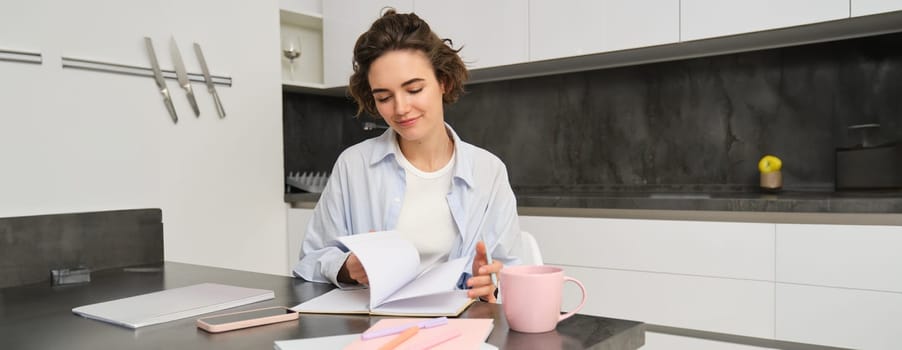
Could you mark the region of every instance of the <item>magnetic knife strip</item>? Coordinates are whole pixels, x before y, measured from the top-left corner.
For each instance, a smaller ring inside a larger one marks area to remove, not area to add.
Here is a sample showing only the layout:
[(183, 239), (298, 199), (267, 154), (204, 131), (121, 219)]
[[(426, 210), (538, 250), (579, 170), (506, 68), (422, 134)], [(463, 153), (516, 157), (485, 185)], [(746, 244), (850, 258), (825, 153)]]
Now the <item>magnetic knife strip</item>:
[(194, 114), (199, 117), (199, 112), (191, 84), (192, 81), (204, 83), (213, 98), (217, 113), (220, 118), (224, 118), (226, 114), (214, 85), (232, 86), (232, 78), (211, 75), (199, 44), (194, 43), (194, 49), (202, 69), (203, 74), (187, 73), (180, 52), (173, 36), (170, 49), (173, 57), (173, 61), (176, 66), (174, 71), (164, 71), (160, 68), (151, 38), (145, 37), (145, 45), (151, 64), (149, 68), (67, 57), (62, 57), (62, 68), (72, 68), (138, 76), (146, 76), (154, 78), (173, 123), (178, 123), (178, 116), (172, 101), (173, 92), (168, 86), (164, 79), (174, 79), (178, 82), (177, 86), (185, 89)]
[[(67, 57), (62, 57), (62, 64), (63, 68), (69, 68), (112, 73), (154, 78), (154, 73), (150, 67), (144, 67), (118, 64)], [(228, 87), (232, 86), (232, 77), (212, 75), (211, 77), (214, 84)], [(188, 77), (190, 81), (204, 83), (205, 81), (204, 76), (199, 73), (192, 73), (188, 72)], [(165, 79), (177, 80), (176, 74), (174, 70), (162, 70), (162, 74)]]

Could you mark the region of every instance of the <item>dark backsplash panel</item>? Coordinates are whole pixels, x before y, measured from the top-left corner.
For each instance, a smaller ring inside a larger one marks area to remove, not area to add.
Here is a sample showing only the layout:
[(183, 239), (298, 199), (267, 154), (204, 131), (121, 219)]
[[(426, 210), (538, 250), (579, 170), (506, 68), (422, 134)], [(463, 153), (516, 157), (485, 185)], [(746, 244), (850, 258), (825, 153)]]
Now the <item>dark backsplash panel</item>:
[(50, 269), (76, 267), (82, 265), (93, 270), (163, 262), (163, 229), (161, 209), (135, 209), (115, 211), (0, 218), (0, 288), (50, 280)]
[[(832, 188), (834, 180), (834, 148), (856, 144), (845, 128), (854, 124), (879, 123), (884, 141), (902, 140), (902, 33), (785, 48), (533, 78), (469, 85), (467, 94), (446, 110), (446, 119), (465, 140), (489, 150), (505, 160), (514, 186), (580, 185), (593, 184), (615, 185), (730, 184), (753, 186), (758, 182), (757, 162), (763, 154), (772, 153), (784, 160), (784, 186), (789, 189)], [(342, 149), (379, 132), (363, 132), (359, 122), (351, 118), (355, 108), (348, 99), (290, 94), (284, 95), (286, 170), (328, 170)]]
[(376, 131), (363, 131), (361, 119), (354, 118), (356, 107), (349, 98), (331, 97), (283, 92), (283, 119), (284, 163), (286, 175), (290, 172), (328, 172), (332, 170), (332, 166), (342, 150), (365, 139), (380, 134)]

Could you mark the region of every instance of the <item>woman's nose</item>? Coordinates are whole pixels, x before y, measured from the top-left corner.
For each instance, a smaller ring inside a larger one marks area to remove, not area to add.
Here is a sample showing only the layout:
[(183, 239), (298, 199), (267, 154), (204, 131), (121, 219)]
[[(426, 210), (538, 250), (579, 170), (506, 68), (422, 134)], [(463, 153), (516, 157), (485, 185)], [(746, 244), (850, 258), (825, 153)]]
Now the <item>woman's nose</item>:
[(410, 108), (409, 102), (405, 96), (396, 96), (395, 101), (395, 111), (396, 115), (401, 116), (405, 115), (409, 112)]

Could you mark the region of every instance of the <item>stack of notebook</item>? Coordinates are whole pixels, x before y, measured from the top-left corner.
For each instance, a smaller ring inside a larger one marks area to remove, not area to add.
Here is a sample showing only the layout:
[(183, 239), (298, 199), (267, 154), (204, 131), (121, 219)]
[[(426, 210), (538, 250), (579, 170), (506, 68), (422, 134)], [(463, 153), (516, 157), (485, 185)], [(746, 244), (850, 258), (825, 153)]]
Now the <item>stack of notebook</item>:
[(269, 290), (257, 289), (210, 283), (204, 283), (185, 287), (169, 289), (158, 292), (146, 294), (89, 305), (73, 308), (73, 313), (86, 317), (134, 329), (145, 326), (181, 319), (270, 299), (274, 299), (274, 292)]

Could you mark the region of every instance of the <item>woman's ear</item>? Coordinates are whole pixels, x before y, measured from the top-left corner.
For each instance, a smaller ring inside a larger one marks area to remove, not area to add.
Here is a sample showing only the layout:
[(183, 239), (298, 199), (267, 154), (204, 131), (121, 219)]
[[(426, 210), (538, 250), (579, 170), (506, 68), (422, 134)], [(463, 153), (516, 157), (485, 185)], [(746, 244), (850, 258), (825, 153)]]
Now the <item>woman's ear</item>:
[(442, 95), (443, 97), (448, 94), (448, 84), (446, 84), (446, 78), (440, 78), (438, 79), (437, 79), (442, 92)]

